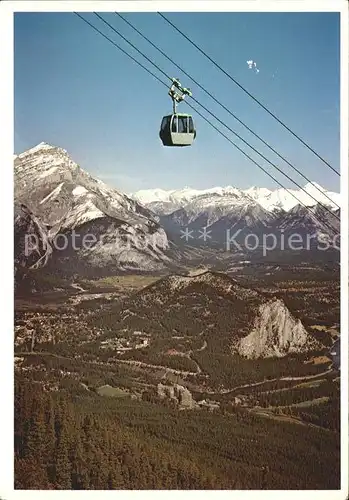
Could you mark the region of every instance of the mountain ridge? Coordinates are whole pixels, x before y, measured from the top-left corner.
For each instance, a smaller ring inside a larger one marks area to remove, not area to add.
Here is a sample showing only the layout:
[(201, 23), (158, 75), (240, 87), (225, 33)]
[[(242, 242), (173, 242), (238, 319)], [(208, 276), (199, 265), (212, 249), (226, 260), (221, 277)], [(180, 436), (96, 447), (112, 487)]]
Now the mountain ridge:
[[(90, 268), (99, 269), (108, 268), (111, 272), (116, 269), (155, 270), (166, 267), (168, 260), (165, 253), (168, 248), (168, 240), (165, 232), (155, 219), (154, 214), (134, 200), (99, 180), (95, 179), (72, 160), (66, 150), (46, 143), (42, 143), (14, 157), (14, 199), (17, 206), (27, 207), (26, 217), (33, 220), (29, 223), (19, 225), (18, 212), (14, 222), (17, 227), (17, 237), (23, 246), (26, 235), (26, 227), (38, 227), (37, 221), (40, 221), (40, 246), (43, 239), (48, 240), (49, 246), (59, 234), (62, 240), (69, 237), (69, 244), (64, 249), (56, 248), (50, 255), (50, 262), (54, 256), (56, 262), (68, 271), (69, 266), (74, 267), (73, 260), (79, 269), (86, 271)], [(74, 230), (79, 230), (82, 237), (91, 234), (96, 238), (86, 248), (81, 241), (77, 243), (78, 247), (72, 251), (71, 240)], [(20, 256), (19, 261), (24, 261)]]
[[(295, 207), (299, 202), (296, 198), (301, 201), (304, 205), (311, 207), (317, 205), (312, 196), (322, 204), (328, 206), (332, 209), (337, 209), (340, 204), (340, 193), (332, 192), (327, 190), (315, 182), (309, 182), (302, 187), (304, 191), (297, 189), (290, 189), (280, 188), (273, 190), (266, 188), (253, 186), (246, 189), (241, 189), (231, 186), (219, 187), (214, 187), (206, 189), (194, 189), (187, 187), (176, 190), (153, 189), (141, 190), (129, 194), (130, 197), (137, 200), (158, 214), (165, 215), (191, 204), (194, 201), (206, 199), (209, 204), (216, 196), (216, 200), (220, 200), (220, 198), (230, 199), (232, 206), (236, 200), (239, 204), (245, 199), (246, 203), (256, 203), (262, 206), (263, 209), (269, 212), (276, 210), (283, 210), (288, 211)], [(330, 203), (328, 198), (332, 199), (334, 203)]]
[[(290, 233), (300, 230), (302, 234), (315, 233), (316, 237), (324, 233), (329, 222), (339, 233), (338, 211), (324, 212), (321, 204), (309, 209), (297, 205), (287, 211), (283, 209), (272, 210), (264, 208), (260, 201), (261, 197), (267, 198), (276, 195), (268, 189), (253, 187), (243, 191), (232, 186), (195, 190), (188, 187), (181, 190), (147, 190), (139, 192), (141, 196), (127, 195), (95, 178), (79, 166), (63, 148), (43, 142), (26, 151), (14, 156), (14, 197), (16, 208), (15, 222), (18, 251), (15, 257), (17, 267), (33, 267), (50, 266), (54, 269), (91, 276), (109, 274), (115, 272), (154, 272), (184, 268), (206, 257), (196, 255), (196, 248), (205, 251), (203, 247), (226, 248), (228, 231), (233, 228), (241, 232), (236, 241), (240, 242), (251, 232), (261, 240), (265, 233)], [(97, 238), (86, 248), (72, 249), (72, 234), (77, 231), (81, 239), (92, 233)], [(31, 251), (29, 256), (22, 253), (26, 236), (38, 241), (38, 248)], [(55, 243), (59, 237), (63, 240), (68, 237), (69, 243), (66, 248), (57, 250)], [(196, 235), (184, 241), (182, 232), (185, 228)], [(27, 212), (19, 211), (18, 206), (26, 207)], [(202, 229), (209, 229), (207, 240)], [(229, 249), (235, 252), (235, 245), (230, 245)], [(173, 205), (181, 207), (172, 212)], [(216, 252), (215, 258), (217, 263), (220, 258)], [(281, 196), (281, 190), (273, 192)]]

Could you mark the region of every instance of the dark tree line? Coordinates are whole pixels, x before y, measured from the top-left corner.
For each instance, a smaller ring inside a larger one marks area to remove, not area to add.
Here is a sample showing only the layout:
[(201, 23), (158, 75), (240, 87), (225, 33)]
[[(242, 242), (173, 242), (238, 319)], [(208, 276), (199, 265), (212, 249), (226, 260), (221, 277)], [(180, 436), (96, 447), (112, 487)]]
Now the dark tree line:
[(179, 411), (143, 401), (123, 400), (99, 396), (93, 393), (82, 395), (71, 390), (45, 392), (39, 383), (17, 377), (15, 385), (15, 489), (283, 489), (334, 489), (339, 487), (339, 434), (298, 425), (277, 422), (254, 416), (242, 410), (230, 415), (213, 414), (203, 411)]

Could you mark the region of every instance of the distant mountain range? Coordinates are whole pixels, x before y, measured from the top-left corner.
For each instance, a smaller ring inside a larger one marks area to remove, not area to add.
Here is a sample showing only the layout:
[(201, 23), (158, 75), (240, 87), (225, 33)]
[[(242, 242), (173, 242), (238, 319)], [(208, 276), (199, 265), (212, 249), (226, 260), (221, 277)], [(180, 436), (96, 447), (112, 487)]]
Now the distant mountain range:
[[(159, 189), (139, 191), (129, 195), (159, 216), (158, 220), (167, 232), (170, 238), (178, 242), (183, 239), (184, 231), (190, 232), (191, 244), (224, 244), (227, 239), (227, 231), (233, 230), (240, 232), (237, 241), (245, 239), (247, 234), (252, 233), (260, 240), (266, 233), (281, 234), (287, 237), (295, 233), (305, 238), (308, 234), (312, 236), (312, 244), (316, 244), (325, 235), (331, 238), (340, 230), (339, 217), (340, 195), (326, 190), (318, 185), (309, 183), (304, 186), (304, 191), (278, 189), (274, 191), (264, 188), (253, 187), (245, 190), (238, 189), (230, 186), (202, 190), (186, 189), (174, 191), (165, 191)], [(202, 233), (206, 230), (207, 238)], [(196, 232), (195, 242), (193, 236)], [(319, 201), (317, 204), (313, 198)]]
[(273, 190), (253, 186), (253, 187), (244, 190), (229, 186), (198, 190), (187, 187), (180, 190), (169, 190), (155, 189), (141, 190), (129, 195), (158, 214), (169, 214), (181, 208), (193, 205), (197, 209), (201, 207), (203, 209), (209, 207), (224, 207), (240, 205), (246, 206), (252, 204), (258, 204), (267, 212), (273, 212), (277, 210), (289, 211), (299, 204), (299, 201), (303, 204), (310, 207), (316, 205), (314, 198), (321, 203), (335, 210), (340, 206), (340, 194), (328, 191), (314, 182), (306, 184), (302, 189), (284, 189), (282, 188)]
[[(242, 231), (240, 237), (252, 232), (259, 237), (267, 232), (315, 234), (315, 240), (324, 233), (334, 234), (339, 231), (339, 194), (320, 190), (334, 201), (328, 205), (326, 196), (318, 196), (315, 188), (308, 184), (304, 189), (326, 205), (328, 209), (318, 204), (309, 209), (299, 205), (286, 190), (271, 191), (267, 189), (254, 187), (246, 190), (231, 187), (196, 190), (187, 188), (178, 191), (148, 190), (126, 195), (94, 178), (78, 166), (64, 149), (43, 142), (21, 154), (14, 156), (15, 250), (15, 270), (45, 267), (65, 273), (91, 276), (104, 275), (116, 272), (162, 272), (168, 269), (181, 269), (202, 259), (195, 248), (207, 246), (224, 245), (227, 230), (233, 229)], [(300, 191), (296, 196), (308, 205), (313, 205), (311, 198)], [(183, 239), (183, 230), (196, 232), (196, 238)], [(209, 238), (200, 238), (200, 233), (209, 230)]]

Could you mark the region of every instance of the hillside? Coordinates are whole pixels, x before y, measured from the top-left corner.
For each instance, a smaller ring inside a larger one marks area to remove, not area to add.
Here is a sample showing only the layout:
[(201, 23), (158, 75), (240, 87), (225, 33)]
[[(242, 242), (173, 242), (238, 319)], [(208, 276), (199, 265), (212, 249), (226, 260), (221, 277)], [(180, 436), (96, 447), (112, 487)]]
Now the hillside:
[[(98, 311), (95, 320), (96, 327), (103, 329), (104, 335), (97, 344), (108, 343), (112, 347), (116, 336), (120, 335), (130, 341), (137, 335), (146, 340), (147, 349), (130, 349), (114, 359), (132, 360), (152, 365), (170, 366), (207, 379), (206, 384), (216, 384), (216, 365), (219, 359), (233, 372), (245, 363), (245, 370), (253, 369), (248, 359), (285, 359), (287, 364), (290, 355), (305, 354), (325, 349), (292, 313), (281, 299), (268, 297), (257, 291), (242, 285), (237, 281), (224, 274), (204, 270), (201, 274), (190, 276), (171, 275), (155, 282), (116, 305), (107, 305), (104, 311)], [(244, 378), (243, 371), (237, 378)]]

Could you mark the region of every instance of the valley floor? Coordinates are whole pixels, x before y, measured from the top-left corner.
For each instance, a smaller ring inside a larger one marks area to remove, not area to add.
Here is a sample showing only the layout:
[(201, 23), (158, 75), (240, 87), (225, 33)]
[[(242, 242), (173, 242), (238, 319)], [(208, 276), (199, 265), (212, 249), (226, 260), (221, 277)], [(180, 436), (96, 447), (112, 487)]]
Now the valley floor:
[[(323, 343), (322, 351), (288, 355), (284, 358), (248, 360), (227, 351), (222, 339), (213, 341), (210, 330), (188, 330), (186, 322), (174, 322), (170, 336), (144, 328), (144, 324), (158, 325), (159, 332), (167, 332), (168, 326), (163, 317), (150, 317), (145, 309), (134, 310), (130, 305), (139, 292), (156, 283), (159, 277), (128, 276), (77, 282), (37, 295), (16, 298), (15, 319), (15, 369), (16, 391), (15, 464), (16, 488), (134, 489), (334, 489), (339, 487), (340, 378), (337, 364), (333, 362), (331, 350), (339, 336), (339, 288), (337, 280), (305, 279), (292, 273), (292, 278), (253, 284), (265, 294), (281, 298), (301, 320), (309, 332)], [(92, 471), (96, 459), (101, 466), (97, 476)], [(324, 474), (329, 460), (332, 465), (330, 473)], [(23, 425), (31, 414), (31, 425)]]

